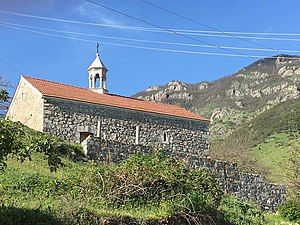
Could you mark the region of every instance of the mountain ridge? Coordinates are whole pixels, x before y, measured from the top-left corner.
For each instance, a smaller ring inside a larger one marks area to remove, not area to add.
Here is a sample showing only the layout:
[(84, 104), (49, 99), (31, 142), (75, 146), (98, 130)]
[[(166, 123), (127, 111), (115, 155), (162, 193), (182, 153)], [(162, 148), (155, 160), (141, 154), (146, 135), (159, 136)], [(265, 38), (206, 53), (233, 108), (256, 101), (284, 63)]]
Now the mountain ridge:
[(260, 59), (245, 67), (235, 73), (220, 78), (212, 82), (204, 81), (192, 84), (176, 80), (171, 81), (164, 85), (154, 85), (143, 91), (137, 93), (132, 97), (154, 101), (179, 105), (190, 110), (202, 115), (211, 120), (211, 131), (213, 138), (218, 137), (218, 138), (231, 133), (238, 127), (266, 110), (276, 105), (289, 99), (297, 99), (300, 95), (300, 56), (282, 55), (278, 55), (268, 58)]

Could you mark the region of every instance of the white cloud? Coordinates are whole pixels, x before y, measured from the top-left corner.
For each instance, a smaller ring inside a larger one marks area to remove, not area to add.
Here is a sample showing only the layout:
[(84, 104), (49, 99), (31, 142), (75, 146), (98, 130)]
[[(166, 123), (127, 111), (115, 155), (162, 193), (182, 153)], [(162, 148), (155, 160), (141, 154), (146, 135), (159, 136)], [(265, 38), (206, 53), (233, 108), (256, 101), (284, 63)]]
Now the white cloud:
[(102, 23), (108, 25), (114, 25), (118, 26), (119, 25), (123, 25), (123, 22), (114, 18), (106, 13), (104, 13), (100, 7), (96, 7), (90, 3), (88, 2), (83, 2), (73, 8), (72, 13), (75, 13), (83, 17), (89, 18), (90, 19), (94, 22)]

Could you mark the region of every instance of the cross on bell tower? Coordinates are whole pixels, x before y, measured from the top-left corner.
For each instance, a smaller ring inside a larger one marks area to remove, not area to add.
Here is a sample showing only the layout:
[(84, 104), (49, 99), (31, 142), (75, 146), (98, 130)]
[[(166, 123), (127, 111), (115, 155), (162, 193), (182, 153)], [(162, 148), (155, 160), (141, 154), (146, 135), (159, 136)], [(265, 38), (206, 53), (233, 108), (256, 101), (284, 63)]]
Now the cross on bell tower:
[(99, 56), (99, 44), (97, 41), (97, 48), (96, 57), (92, 63), (87, 70), (89, 75), (88, 79), (89, 81), (89, 89), (96, 92), (101, 94), (105, 94), (108, 92), (107, 89), (107, 84), (106, 82), (107, 78), (106, 74), (108, 70), (107, 69), (104, 64), (101, 60)]

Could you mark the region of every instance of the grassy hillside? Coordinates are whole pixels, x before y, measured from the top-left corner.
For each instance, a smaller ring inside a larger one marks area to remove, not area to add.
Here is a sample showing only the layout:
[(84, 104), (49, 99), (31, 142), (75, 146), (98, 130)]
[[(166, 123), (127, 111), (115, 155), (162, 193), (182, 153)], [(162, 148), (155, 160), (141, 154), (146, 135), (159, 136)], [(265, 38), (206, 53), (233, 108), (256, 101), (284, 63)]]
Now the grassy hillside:
[[(75, 163), (67, 159), (63, 159), (65, 166), (54, 173), (49, 172), (48, 166), (40, 155), (35, 155), (32, 161), (27, 161), (23, 163), (13, 160), (9, 160), (7, 169), (0, 176), (0, 200), (1, 204), (0, 211), (0, 223), (8, 225), (29, 224), (98, 224), (106, 220), (110, 224), (119, 224), (121, 220), (126, 224), (142, 223), (147, 224), (173, 224), (177, 220), (182, 220), (181, 224), (190, 224), (183, 218), (188, 217), (199, 222), (201, 221), (207, 224), (213, 224), (212, 219), (218, 224), (228, 224), (224, 220), (223, 211), (228, 211), (231, 216), (230, 208), (223, 206), (219, 199), (222, 195), (206, 175), (201, 172), (196, 172), (197, 176), (190, 180), (187, 171), (182, 179), (176, 170), (181, 168), (172, 163), (172, 169), (169, 161), (162, 160), (153, 167), (149, 167), (157, 158), (137, 157), (120, 166), (109, 168), (105, 166), (100, 167), (89, 163)], [(127, 170), (134, 171), (127, 166), (135, 166), (136, 162), (140, 165), (139, 169), (144, 172), (143, 168), (152, 168), (153, 172), (141, 174), (131, 173), (137, 178), (144, 177), (140, 182), (145, 182), (143, 186), (132, 182), (133, 177), (122, 177)], [(261, 215), (259, 211), (243, 203), (237, 203), (249, 209), (249, 213), (234, 216), (245, 217), (247, 221), (257, 221), (257, 224), (261, 224)], [(115, 183), (106, 177), (108, 175), (119, 181)], [(201, 182), (209, 184), (209, 191), (204, 185), (201, 189)], [(168, 186), (173, 182), (177, 185), (169, 189)], [(122, 179), (126, 179), (125, 183), (119, 183)], [(218, 211), (218, 205), (224, 207)], [(109, 189), (112, 184), (115, 189)], [(208, 181), (201, 181), (203, 177)], [(177, 178), (172, 181), (170, 177)], [(153, 179), (150, 183), (146, 180)], [(143, 167), (143, 163), (148, 164)]]
[[(204, 224), (228, 224), (224, 221), (220, 222), (223, 213), (226, 213), (227, 218), (235, 223), (231, 224), (282, 224), (283, 220), (279, 215), (273, 216), (268, 215), (265, 222), (261, 221), (262, 216), (259, 211), (251, 207), (247, 204), (227, 197), (223, 197), (222, 203), (217, 203), (212, 199), (207, 201), (213, 201), (217, 209), (221, 210), (217, 213), (206, 213), (203, 211), (197, 214), (203, 216), (202, 220), (196, 217), (197, 213), (190, 212), (183, 209), (184, 198), (181, 198), (181, 204), (177, 205), (175, 196), (171, 193), (166, 196), (166, 200), (159, 203), (152, 201), (145, 204), (139, 201), (134, 200), (134, 204), (119, 206), (117, 204), (113, 207), (109, 198), (103, 196), (103, 183), (99, 181), (99, 173), (105, 178), (102, 174), (104, 167), (99, 167), (90, 163), (75, 163), (67, 159), (63, 159), (65, 166), (54, 173), (50, 172), (47, 164), (41, 155), (35, 154), (31, 161), (27, 161), (23, 163), (15, 160), (9, 160), (7, 169), (0, 176), (0, 224), (10, 225), (29, 224), (49, 224), (53, 225), (82, 224), (102, 224), (105, 220), (107, 224), (120, 224), (122, 220), (124, 224), (189, 224), (186, 220), (186, 217), (195, 220)], [(168, 196), (173, 198), (171, 202), (167, 202)], [(204, 200), (197, 199), (199, 205)], [(141, 164), (143, 158), (137, 158)], [(213, 218), (216, 223), (211, 223)], [(197, 224), (191, 221), (190, 224)], [(217, 214), (220, 219), (216, 218)]]
[(300, 141), (299, 137), (295, 137), (294, 134), (279, 133), (270, 136), (262, 143), (252, 148), (253, 153), (255, 158), (263, 165), (264, 165), (269, 172), (268, 175), (268, 179), (273, 182), (280, 183), (286, 183), (287, 181), (286, 172), (287, 174), (286, 166), (290, 157), (291, 150), (294, 148), (300, 148)]
[[(279, 104), (265, 111), (248, 122), (243, 125), (222, 141), (215, 141), (212, 145), (212, 154), (225, 160), (230, 160), (237, 161), (241, 160), (242, 153), (247, 151), (248, 165), (245, 161), (247, 167), (251, 163), (255, 162), (254, 167), (260, 169), (257, 165), (261, 165), (263, 170), (267, 172), (271, 181), (284, 182), (284, 164), (289, 155), (290, 149), (299, 146), (300, 138), (300, 102), (297, 98), (296, 100), (289, 100)], [(223, 152), (230, 151), (231, 150), (233, 158)]]
[[(187, 170), (182, 164), (159, 153), (150, 156), (138, 155), (131, 158), (118, 165), (97, 165), (91, 162), (79, 161), (74, 161), (74, 157), (70, 158), (69, 151), (59, 154), (61, 165), (55, 172), (50, 172), (48, 163), (43, 152), (31, 152), (30, 157), (21, 162), (18, 157), (12, 158), (13, 153), (7, 157), (7, 166), (0, 174), (0, 224), (10, 225), (53, 224), (61, 225), (82, 224), (195, 224), (235, 224), (239, 225), (254, 224), (268, 224), (263, 215), (259, 210), (247, 203), (226, 195), (220, 190), (213, 177), (203, 170)], [(35, 138), (41, 135), (45, 138), (43, 134), (24, 128), (29, 136), (34, 134)]]

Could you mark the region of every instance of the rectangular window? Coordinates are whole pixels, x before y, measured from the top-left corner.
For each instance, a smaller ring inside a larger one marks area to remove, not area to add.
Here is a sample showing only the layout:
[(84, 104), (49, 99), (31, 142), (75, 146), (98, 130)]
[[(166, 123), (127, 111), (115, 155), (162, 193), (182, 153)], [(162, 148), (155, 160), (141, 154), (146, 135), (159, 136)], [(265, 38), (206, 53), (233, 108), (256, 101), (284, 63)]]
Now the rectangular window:
[(98, 121), (97, 128), (97, 132), (96, 137), (100, 137), (101, 135), (101, 121)]
[(163, 143), (169, 143), (169, 138), (167, 132), (163, 132), (163, 134), (162, 139)]
[(138, 145), (139, 143), (140, 127), (138, 126), (136, 126), (136, 130), (135, 143), (136, 144)]

